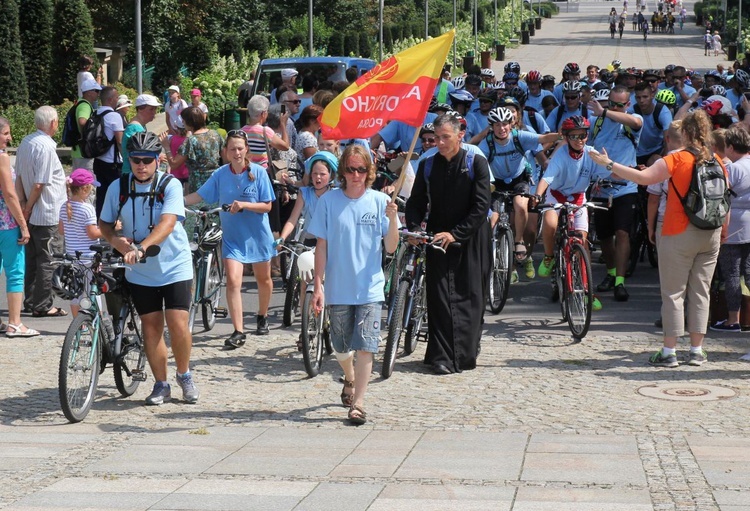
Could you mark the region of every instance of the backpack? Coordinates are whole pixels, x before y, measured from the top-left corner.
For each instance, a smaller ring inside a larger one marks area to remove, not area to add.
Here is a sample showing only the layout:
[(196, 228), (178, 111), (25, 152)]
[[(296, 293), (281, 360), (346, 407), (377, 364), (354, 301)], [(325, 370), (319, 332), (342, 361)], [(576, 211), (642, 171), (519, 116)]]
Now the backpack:
[(81, 138), (81, 130), (79, 126), (76, 113), (78, 106), (80, 106), (81, 102), (85, 102), (92, 106), (84, 98), (79, 98), (68, 111), (65, 117), (62, 134), (62, 143), (66, 146), (73, 148), (77, 147), (79, 145)]
[(536, 110), (530, 107), (525, 107), (524, 109), (528, 114), (529, 123), (534, 130), (536, 134), (541, 134), (540, 132), (538, 120), (536, 117)]
[(111, 139), (106, 138), (104, 121), (105, 115), (113, 113), (120, 116), (120, 114), (113, 110), (108, 110), (102, 113), (92, 112), (91, 116), (87, 121), (81, 133), (80, 143), (81, 155), (85, 158), (93, 158), (102, 156), (108, 151), (114, 142), (114, 137)]
[(723, 224), (730, 207), (732, 196), (736, 195), (730, 188), (723, 169), (714, 157), (706, 161), (699, 161), (699, 153), (690, 148), (685, 149), (695, 157), (695, 161), (690, 185), (685, 196), (681, 196), (677, 189), (671, 177), (669, 181), (675, 193), (679, 199), (690, 222), (699, 229), (708, 230), (720, 228)]
[[(557, 108), (554, 131), (559, 131), (560, 125), (564, 111), (564, 104), (560, 104)], [(581, 116), (588, 119), (588, 113), (586, 104), (581, 103)]]
[[(665, 130), (661, 123), (659, 117), (663, 108), (666, 106), (661, 103), (657, 103), (651, 115), (652, 115), (656, 128), (661, 132)], [(643, 118), (643, 115), (640, 106), (636, 104), (633, 109), (635, 113), (640, 114)]]
[[(135, 181), (131, 178), (131, 174), (124, 174), (119, 179), (119, 205), (117, 214), (115, 221), (120, 218), (122, 210), (128, 200), (133, 200), (137, 197), (147, 197), (150, 211), (150, 216), (149, 231), (152, 231), (155, 226), (153, 220), (153, 207), (156, 201), (163, 203), (165, 196), (165, 190), (169, 183), (174, 177), (172, 174), (163, 174), (160, 178), (157, 173), (152, 182), (149, 192), (137, 192), (135, 186)], [(135, 225), (135, 208), (133, 208), (133, 225)]]
[[(493, 135), (492, 133), (488, 134), (486, 141), (490, 153), (488, 157), (487, 156), (488, 165), (490, 165), (496, 155), (505, 156), (512, 154), (516, 152), (520, 154), (525, 158), (526, 154), (517, 136), (519, 131), (516, 128), (512, 129), (510, 134), (513, 144), (513, 149), (500, 153), (495, 153), (495, 145)], [(530, 162), (526, 159), (525, 171), (528, 176), (531, 176), (532, 172), (532, 168)]]

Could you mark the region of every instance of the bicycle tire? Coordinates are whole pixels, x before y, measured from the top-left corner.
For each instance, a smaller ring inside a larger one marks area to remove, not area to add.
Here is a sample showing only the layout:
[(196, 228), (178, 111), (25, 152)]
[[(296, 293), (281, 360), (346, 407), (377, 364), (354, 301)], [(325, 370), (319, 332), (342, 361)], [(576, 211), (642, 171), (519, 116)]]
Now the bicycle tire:
[(191, 291), (191, 300), (189, 312), (188, 323), (188, 330), (192, 333), (194, 329), (195, 319), (197, 313), (199, 300), (198, 296), (198, 274), (199, 270), (194, 265), (193, 272), (193, 277)]
[(567, 321), (568, 319), (567, 309), (565, 303), (567, 295), (566, 291), (566, 287), (564, 284), (566, 272), (565, 271), (565, 265), (563, 253), (563, 249), (561, 248), (557, 250), (555, 257), (555, 282), (554, 286), (557, 291), (557, 298), (559, 301), (563, 321)]
[(64, 337), (59, 366), (58, 383), (58, 391), (62, 410), (66, 418), (72, 423), (80, 422), (86, 417), (90, 410), (94, 401), (99, 377), (102, 354), (101, 345), (93, 336), (94, 328), (92, 318), (88, 313), (81, 311), (72, 321)]
[(588, 254), (582, 245), (575, 243), (570, 248), (569, 271), (566, 276), (566, 297), (565, 302), (570, 330), (574, 338), (579, 340), (585, 337), (589, 329), (590, 325), (593, 302), (593, 288), (591, 278), (591, 266)]
[(656, 246), (649, 241), (646, 247), (649, 264), (654, 268), (658, 268), (658, 250)]
[(640, 225), (640, 220), (635, 220), (639, 222), (639, 225), (633, 227), (633, 231), (630, 236), (630, 254), (625, 276), (630, 277), (634, 273), (641, 255), (641, 251), (644, 240), (644, 235)]
[(286, 288), (282, 322), (284, 327), (288, 327), (292, 325), (296, 318), (299, 308), (300, 293), (301, 285), (299, 277), (299, 272), (296, 261), (293, 261)]
[(221, 297), (222, 273), (221, 262), (217, 253), (212, 251), (207, 256), (208, 259), (206, 264), (208, 269), (205, 276), (203, 284), (203, 298), (210, 297), (210, 300), (202, 300), (202, 319), (205, 332), (209, 331), (215, 326), (216, 320), (216, 316), (215, 312), (218, 307)]
[(417, 347), (419, 334), (421, 330), (426, 311), (426, 290), (424, 281), (425, 277), (424, 273), (421, 273), (416, 287), (416, 292), (412, 306), (412, 316), (409, 321), (406, 331), (403, 350), (405, 355), (409, 355), (413, 353)]
[(128, 375), (123, 365), (124, 363), (131, 374), (134, 369), (139, 372), (143, 373), (146, 363), (146, 357), (144, 347), (140, 317), (135, 313), (134, 309), (129, 308), (127, 314), (124, 324), (124, 330), (122, 334), (122, 352), (125, 354), (120, 363), (114, 363), (114, 377), (116, 386), (121, 395), (127, 397), (133, 395), (140, 384), (140, 380), (134, 378)]
[(409, 292), (410, 282), (404, 280), (399, 282), (393, 313), (391, 316), (391, 321), (388, 330), (381, 374), (384, 379), (388, 379), (392, 375), (400, 341), (401, 335), (404, 329), (403, 322), (405, 307)]
[(313, 308), (312, 291), (307, 291), (305, 298), (305, 305), (302, 310), (301, 318), (302, 326), (302, 334), (303, 358), (305, 369), (309, 377), (314, 377), (318, 375), (322, 365), (324, 346), (325, 341), (323, 337), (323, 324), (325, 320), (325, 310), (320, 314), (316, 314)]
[(489, 289), (489, 305), (491, 312), (497, 314), (502, 311), (507, 300), (510, 286), (512, 273), (513, 247), (513, 239), (512, 234), (509, 228), (502, 227), (497, 231), (502, 232), (495, 241), (495, 251)]

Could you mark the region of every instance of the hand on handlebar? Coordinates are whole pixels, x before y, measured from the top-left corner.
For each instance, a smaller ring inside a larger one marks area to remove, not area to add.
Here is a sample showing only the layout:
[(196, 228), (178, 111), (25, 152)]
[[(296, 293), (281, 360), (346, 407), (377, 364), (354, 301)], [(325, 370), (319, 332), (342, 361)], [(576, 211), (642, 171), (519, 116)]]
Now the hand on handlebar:
[(444, 250), (446, 250), (450, 244), (456, 241), (452, 234), (449, 232), (441, 232), (436, 234), (433, 238), (432, 244), (440, 247)]

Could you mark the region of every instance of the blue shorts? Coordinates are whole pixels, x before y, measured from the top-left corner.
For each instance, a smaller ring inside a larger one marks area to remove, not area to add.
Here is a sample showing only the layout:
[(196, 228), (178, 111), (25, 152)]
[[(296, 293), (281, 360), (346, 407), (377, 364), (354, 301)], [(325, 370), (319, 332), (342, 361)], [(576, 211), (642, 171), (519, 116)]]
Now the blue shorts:
[(0, 267), (6, 272), (6, 292), (11, 293), (24, 292), (25, 260), (25, 250), (24, 245), (19, 245), (18, 240), (20, 237), (20, 229), (17, 227), (13, 229), (0, 231)]
[(382, 312), (382, 302), (360, 305), (330, 305), (331, 340), (333, 348), (337, 353), (346, 353), (350, 351), (361, 351), (377, 353), (380, 339), (380, 327)]

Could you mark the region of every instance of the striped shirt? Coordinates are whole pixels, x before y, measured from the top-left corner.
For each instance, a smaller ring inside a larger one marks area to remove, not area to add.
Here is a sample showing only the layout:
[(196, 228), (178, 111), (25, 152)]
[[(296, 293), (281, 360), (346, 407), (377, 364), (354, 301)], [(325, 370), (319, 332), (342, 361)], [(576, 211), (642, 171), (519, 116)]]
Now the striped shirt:
[(62, 165), (56, 153), (56, 142), (40, 129), (23, 139), (17, 150), (15, 166), (17, 175), (21, 180), (25, 196), (29, 199), (34, 184), (43, 184), (42, 192), (32, 209), (29, 224), (37, 226), (54, 226), (58, 224), (59, 213), (61, 205), (66, 201), (66, 191), (65, 176)]
[[(95, 242), (89, 238), (87, 232), (87, 226), (97, 224), (95, 210), (94, 206), (88, 202), (69, 201), (62, 204), (59, 213), (60, 221), (63, 227), (66, 254), (75, 255), (75, 251), (80, 251), (84, 257), (94, 256), (89, 247)], [(68, 204), (71, 205), (72, 212), (71, 219), (68, 218), (67, 209)]]
[(268, 165), (268, 158), (266, 140), (266, 136), (270, 146), (270, 140), (278, 135), (269, 127), (265, 127), (258, 124), (253, 125), (246, 125), (241, 129), (247, 133), (248, 143), (248, 156), (251, 162), (260, 165), (266, 169)]

